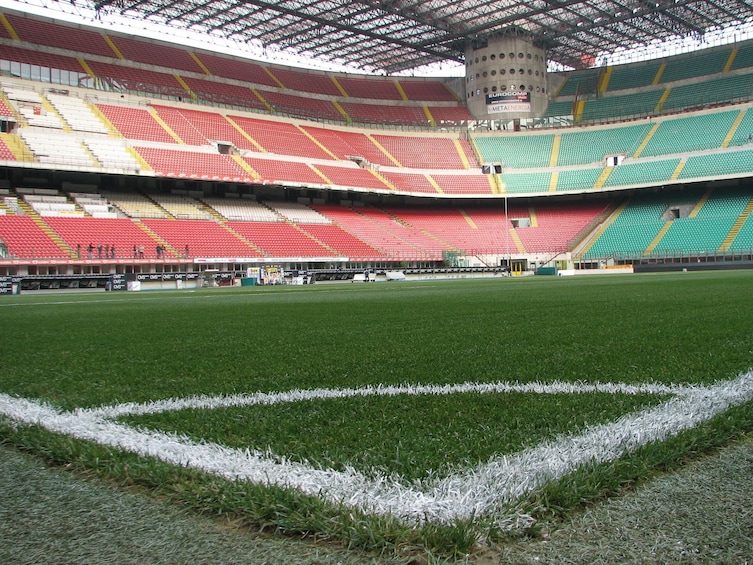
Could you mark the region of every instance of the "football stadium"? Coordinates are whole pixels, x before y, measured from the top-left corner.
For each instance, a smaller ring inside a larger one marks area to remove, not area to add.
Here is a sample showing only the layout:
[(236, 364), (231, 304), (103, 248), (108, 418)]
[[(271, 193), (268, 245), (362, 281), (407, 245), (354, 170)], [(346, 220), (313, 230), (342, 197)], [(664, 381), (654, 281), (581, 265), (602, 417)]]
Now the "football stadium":
[[(508, 548), (544, 541), (566, 520), (738, 444), (753, 432), (753, 318), (747, 305), (753, 273), (753, 7), (740, 0), (605, 0), (310, 2), (116, 0), (56, 2), (4, 2), (0, 10), (0, 436), (4, 453), (28, 454), (45, 465), (210, 519), (255, 540), (263, 537), (345, 550), (358, 563), (503, 562)], [(721, 525), (735, 522), (707, 508), (721, 540), (692, 539), (649, 562), (741, 562), (751, 523), (732, 533)], [(234, 42), (275, 53), (267, 60), (226, 47)], [(276, 555), (255, 562), (330, 562)], [(57, 549), (60, 562), (97, 561)], [(0, 554), (0, 558), (32, 563), (42, 557)], [(127, 550), (110, 562), (138, 562)], [(189, 32), (216, 42), (187, 42)], [(286, 55), (306, 56), (316, 64), (298, 63)]]

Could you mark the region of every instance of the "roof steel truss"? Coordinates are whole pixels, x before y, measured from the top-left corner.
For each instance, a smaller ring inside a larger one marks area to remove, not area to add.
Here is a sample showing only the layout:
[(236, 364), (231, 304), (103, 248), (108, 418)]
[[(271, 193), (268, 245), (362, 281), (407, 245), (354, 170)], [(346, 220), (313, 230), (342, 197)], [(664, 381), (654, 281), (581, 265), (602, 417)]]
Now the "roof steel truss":
[(513, 32), (526, 35), (536, 44), (546, 48), (549, 60), (578, 67), (585, 56), (640, 46), (674, 37), (699, 36), (710, 30), (753, 21), (753, 8), (749, 0), (328, 0), (119, 0), (101, 0), (89, 4), (98, 11), (105, 11), (223, 36), (243, 42), (252, 42), (372, 71), (395, 73), (427, 64), (445, 61), (463, 61), (465, 48), (470, 42)]

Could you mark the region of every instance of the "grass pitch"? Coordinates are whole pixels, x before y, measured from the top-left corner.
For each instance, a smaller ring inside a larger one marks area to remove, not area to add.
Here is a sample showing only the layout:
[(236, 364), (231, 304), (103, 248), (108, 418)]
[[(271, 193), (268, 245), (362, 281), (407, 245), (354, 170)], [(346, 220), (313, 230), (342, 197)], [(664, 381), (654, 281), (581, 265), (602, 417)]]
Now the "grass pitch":
[[(228, 289), (189, 291), (4, 297), (0, 304), (0, 394), (42, 401), (61, 411), (184, 398), (411, 385), (445, 386), (471, 382), (660, 384), (704, 387), (735, 377), (753, 367), (753, 318), (745, 303), (753, 282), (753, 271), (569, 278), (507, 279)], [(187, 409), (121, 417), (119, 421), (137, 429), (181, 434), (196, 441), (249, 450), (316, 469), (353, 470), (371, 478), (390, 477), (404, 485), (424, 483), (569, 436), (666, 402), (667, 394), (534, 394), (528, 393), (484, 394), (472, 393), (318, 399), (269, 405)], [(390, 515), (375, 515), (285, 488), (234, 482), (32, 426), (19, 426), (0, 416), (0, 434), (7, 441), (63, 463), (146, 488), (208, 513), (231, 513), (248, 525), (297, 534), (306, 533), (369, 549), (421, 547), (430, 552), (460, 554), (511, 534), (484, 516), (448, 523), (407, 523)], [(609, 463), (588, 464), (513, 501), (517, 514), (529, 517), (522, 527), (530, 534), (541, 521), (646, 478), (753, 429), (753, 411), (748, 401), (701, 425), (641, 447)]]

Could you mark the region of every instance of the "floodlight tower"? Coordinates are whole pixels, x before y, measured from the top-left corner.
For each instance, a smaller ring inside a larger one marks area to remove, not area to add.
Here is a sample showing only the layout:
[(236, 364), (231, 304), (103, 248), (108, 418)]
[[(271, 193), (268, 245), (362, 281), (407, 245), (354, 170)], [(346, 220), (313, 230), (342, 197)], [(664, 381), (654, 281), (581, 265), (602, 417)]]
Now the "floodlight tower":
[[(504, 211), (505, 223), (504, 227), (505, 239), (505, 263), (510, 274), (511, 272), (510, 241), (509, 238), (509, 225), (510, 227), (508, 208), (508, 200), (507, 193), (505, 190), (503, 194), (504, 202)], [(488, 163), (483, 165), (482, 166), (482, 174), (484, 174), (492, 176), (497, 187), (503, 188), (502, 173), (503, 166), (502, 163)]]

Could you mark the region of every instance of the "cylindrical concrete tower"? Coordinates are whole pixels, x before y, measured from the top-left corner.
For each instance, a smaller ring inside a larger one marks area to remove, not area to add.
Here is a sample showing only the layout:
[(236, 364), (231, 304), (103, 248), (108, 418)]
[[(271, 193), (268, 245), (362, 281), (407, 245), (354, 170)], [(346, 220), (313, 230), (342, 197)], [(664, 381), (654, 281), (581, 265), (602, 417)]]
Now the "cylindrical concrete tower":
[(467, 44), (465, 52), (466, 66), (466, 88), (467, 106), (472, 115), (479, 121), (490, 120), (506, 121), (542, 117), (546, 111), (548, 104), (548, 95), (545, 50), (536, 46), (525, 37), (512, 34), (507, 36), (489, 38), (482, 41), (472, 41)]

